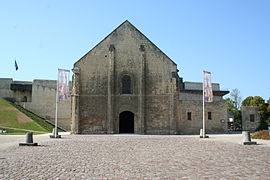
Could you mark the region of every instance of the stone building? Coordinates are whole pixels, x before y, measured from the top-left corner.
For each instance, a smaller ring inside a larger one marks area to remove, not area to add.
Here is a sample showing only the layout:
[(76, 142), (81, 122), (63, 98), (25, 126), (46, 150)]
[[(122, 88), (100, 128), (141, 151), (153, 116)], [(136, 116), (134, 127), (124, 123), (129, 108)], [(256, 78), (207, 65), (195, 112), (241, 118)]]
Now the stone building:
[[(97, 45), (74, 64), (73, 73), (73, 81), (71, 111), (72, 124), (71, 129), (73, 133), (129, 133), (152, 134), (198, 134), (201, 127), (202, 129), (202, 83), (190, 82), (183, 82), (183, 78), (179, 77), (176, 63), (174, 62), (153, 43), (135, 27), (130, 22), (125, 21)], [(214, 103), (206, 103), (206, 132), (227, 132), (227, 112), (225, 103), (221, 97), (229, 92), (227, 91), (221, 91), (218, 84), (213, 83)]]
[[(74, 65), (73, 71), (72, 94), (71, 101), (61, 102), (58, 106), (58, 125), (64, 129), (69, 130), (71, 129), (73, 133), (129, 133), (152, 134), (198, 134), (202, 126), (202, 83), (194, 82), (184, 82), (182, 77), (179, 77), (176, 63), (174, 62), (135, 27), (130, 22), (125, 21), (104, 39), (78, 61)], [(21, 81), (14, 81), (10, 78), (0, 78), (0, 97), (6, 98), (16, 102), (30, 111), (42, 117), (48, 121), (54, 124), (55, 108), (56, 80), (34, 80), (33, 82)], [(219, 84), (213, 83), (214, 103), (206, 103), (206, 133), (227, 132), (227, 112), (225, 103), (222, 97), (229, 91), (221, 91)]]
[(259, 108), (254, 106), (243, 106), (241, 107), (242, 121), (242, 130), (249, 131), (256, 131), (260, 124), (260, 116), (258, 112), (259, 110)]

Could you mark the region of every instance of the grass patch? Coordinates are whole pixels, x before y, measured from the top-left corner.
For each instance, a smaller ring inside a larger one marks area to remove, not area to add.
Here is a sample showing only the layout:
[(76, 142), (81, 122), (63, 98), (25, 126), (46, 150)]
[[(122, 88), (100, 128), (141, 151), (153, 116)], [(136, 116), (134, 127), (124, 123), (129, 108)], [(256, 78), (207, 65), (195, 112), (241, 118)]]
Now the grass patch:
[[(11, 127), (13, 128), (24, 129), (30, 130), (39, 131), (47, 132), (47, 130), (43, 128), (39, 125), (33, 121), (34, 122), (20, 123), (17, 120), (17, 116), (18, 112), (10, 110), (6, 111), (0, 111), (0, 126)], [(7, 132), (12, 133), (21, 133), (25, 134), (25, 131), (21, 130), (10, 129), (6, 128)], [(3, 129), (5, 128), (0, 128)]]
[[(42, 118), (31, 112), (25, 109), (20, 106), (10, 102), (7, 102), (12, 106), (13, 106), (26, 115), (42, 127), (47, 131), (49, 132), (53, 132), (52, 131), (54, 127), (54, 126), (48, 123)], [(58, 132), (62, 132), (64, 131), (58, 128)]]
[(54, 127), (55, 126), (53, 126), (50, 124), (46, 122), (45, 121), (44, 119), (27, 110), (23, 108), (22, 107), (15, 104), (11, 104), (15, 107), (20, 111), (22, 112), (33, 120), (38, 124), (48, 131), (48, 132), (52, 132), (52, 131)]
[(0, 99), (0, 108), (7, 107), (12, 107), (10, 103), (7, 101), (1, 98)]
[[(0, 126), (2, 126), (14, 128), (38, 131), (47, 132), (51, 132), (54, 127), (50, 124), (46, 122), (40, 117), (26, 110), (19, 106), (0, 98), (0, 108), (2, 109), (0, 112)], [(19, 123), (17, 119), (18, 111), (14, 109), (13, 111), (12, 107), (17, 109), (26, 115), (34, 121), (31, 122)], [(2, 128), (0, 127), (0, 129), (5, 129), (9, 133), (0, 133), (1, 134), (24, 134), (27, 132), (22, 130), (8, 129)], [(38, 135), (40, 133), (34, 132)], [(63, 130), (59, 130), (60, 132)]]
[(252, 137), (254, 139), (259, 139), (270, 140), (270, 138), (269, 131), (267, 130), (261, 130), (263, 131), (259, 131), (253, 134)]

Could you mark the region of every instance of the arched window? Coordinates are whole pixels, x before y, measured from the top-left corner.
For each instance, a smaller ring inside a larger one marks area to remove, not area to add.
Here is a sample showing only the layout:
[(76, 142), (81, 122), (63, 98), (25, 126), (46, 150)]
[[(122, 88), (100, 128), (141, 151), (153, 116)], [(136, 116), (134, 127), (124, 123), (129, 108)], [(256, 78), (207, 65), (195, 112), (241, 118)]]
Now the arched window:
[(127, 75), (124, 75), (122, 78), (122, 94), (131, 94), (132, 93), (131, 82), (131, 77)]

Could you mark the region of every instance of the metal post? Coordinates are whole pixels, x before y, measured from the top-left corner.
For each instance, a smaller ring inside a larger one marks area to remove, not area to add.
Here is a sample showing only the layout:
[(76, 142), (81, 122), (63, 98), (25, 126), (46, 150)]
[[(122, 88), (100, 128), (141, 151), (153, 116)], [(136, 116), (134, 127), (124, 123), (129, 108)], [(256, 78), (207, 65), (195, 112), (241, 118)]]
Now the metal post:
[[(57, 129), (58, 114), (58, 78), (60, 77), (58, 77), (57, 78), (56, 94), (56, 104), (55, 108), (56, 106), (55, 113), (55, 129)], [(56, 139), (57, 135), (57, 134), (55, 133), (53, 134)], [(59, 69), (58, 70), (58, 76), (59, 76)]]
[(203, 127), (202, 138), (205, 138), (205, 98), (204, 97), (205, 97), (204, 82), (204, 73), (203, 75)]

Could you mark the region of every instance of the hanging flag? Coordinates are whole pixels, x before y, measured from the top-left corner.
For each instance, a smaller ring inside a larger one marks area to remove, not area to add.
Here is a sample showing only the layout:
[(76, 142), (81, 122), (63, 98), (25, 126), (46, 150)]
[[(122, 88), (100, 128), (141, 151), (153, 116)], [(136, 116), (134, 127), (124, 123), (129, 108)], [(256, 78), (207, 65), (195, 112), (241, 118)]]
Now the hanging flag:
[(15, 66), (16, 72), (18, 70), (18, 66), (16, 60), (15, 61)]
[(204, 97), (204, 101), (207, 102), (213, 102), (213, 94), (212, 90), (211, 77), (211, 73), (206, 71), (203, 71), (203, 83)]
[(62, 69), (58, 69), (58, 85), (57, 90), (58, 88), (58, 93), (57, 93), (58, 95), (57, 102), (62, 102), (60, 101), (68, 100), (70, 98), (69, 83), (69, 75), (70, 71), (68, 70)]

